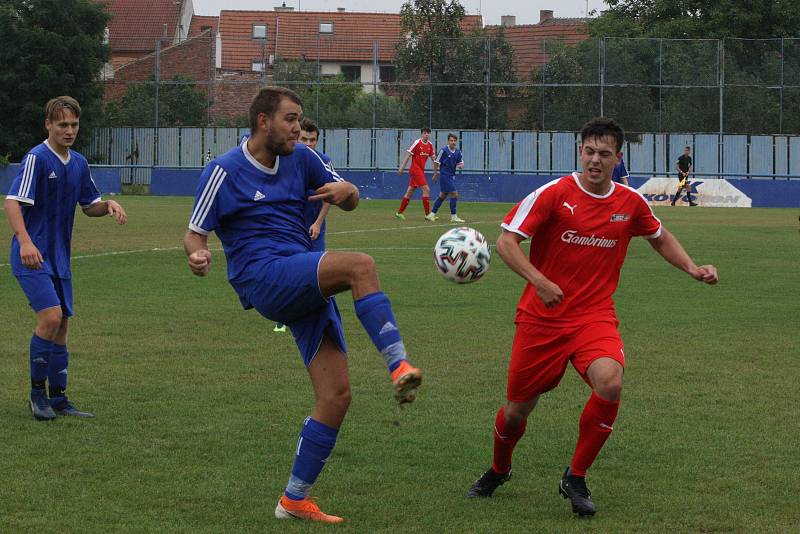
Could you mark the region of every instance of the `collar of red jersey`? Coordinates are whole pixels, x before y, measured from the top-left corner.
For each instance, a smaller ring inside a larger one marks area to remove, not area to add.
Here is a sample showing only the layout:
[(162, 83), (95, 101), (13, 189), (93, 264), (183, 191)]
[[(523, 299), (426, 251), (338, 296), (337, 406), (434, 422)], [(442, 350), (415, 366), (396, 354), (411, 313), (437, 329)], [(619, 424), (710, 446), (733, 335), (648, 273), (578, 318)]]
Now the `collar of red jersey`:
[(577, 186), (585, 193), (590, 196), (594, 198), (603, 199), (610, 197), (613, 193), (615, 189), (615, 183), (611, 180), (609, 190), (606, 194), (602, 195), (595, 194), (589, 191), (584, 188), (580, 181), (579, 172), (573, 172), (572, 175)]

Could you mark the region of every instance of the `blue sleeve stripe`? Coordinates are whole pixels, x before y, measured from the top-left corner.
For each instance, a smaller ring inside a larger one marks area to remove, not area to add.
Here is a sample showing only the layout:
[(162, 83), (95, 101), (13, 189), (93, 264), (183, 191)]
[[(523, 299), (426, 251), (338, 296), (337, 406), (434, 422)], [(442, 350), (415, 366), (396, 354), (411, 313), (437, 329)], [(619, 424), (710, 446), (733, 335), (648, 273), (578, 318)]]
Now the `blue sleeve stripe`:
[(218, 190), (227, 174), (221, 167), (216, 166), (202, 193), (190, 220), (190, 224), (201, 227), (206, 216), (215, 199)]
[(19, 189), (19, 196), (21, 197), (28, 198), (33, 179), (35, 168), (36, 156), (33, 154), (29, 154), (24, 167), (23, 174)]

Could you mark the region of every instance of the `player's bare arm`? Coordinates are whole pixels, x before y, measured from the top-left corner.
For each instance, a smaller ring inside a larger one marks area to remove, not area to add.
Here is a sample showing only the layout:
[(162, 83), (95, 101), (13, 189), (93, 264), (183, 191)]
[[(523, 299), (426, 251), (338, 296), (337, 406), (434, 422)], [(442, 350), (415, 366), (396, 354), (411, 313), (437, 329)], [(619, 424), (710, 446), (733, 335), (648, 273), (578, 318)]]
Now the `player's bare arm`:
[(661, 235), (657, 238), (649, 240), (650, 245), (663, 257), (672, 265), (688, 274), (696, 280), (712, 285), (718, 283), (718, 275), (716, 267), (712, 265), (703, 265), (699, 267), (696, 265), (677, 239), (668, 230), (663, 229)]
[(188, 265), (194, 275), (199, 276), (206, 276), (210, 268), (212, 257), (207, 244), (207, 236), (188, 230), (185, 235), (183, 242), (185, 251), (188, 257)]
[(341, 209), (345, 211), (351, 211), (355, 209), (359, 202), (359, 193), (357, 187), (351, 183), (342, 181), (343, 182), (333, 182), (327, 183), (316, 190), (316, 194), (308, 197), (308, 201), (321, 201), (336, 205)]
[(432, 177), (432, 181), (435, 181), (434, 182), (438, 180), (440, 164), (434, 159), (433, 161), (434, 171)]
[(88, 207), (83, 209), (84, 214), (91, 217), (102, 217), (107, 215), (112, 217), (121, 225), (126, 223), (127, 217), (126, 213), (120, 204), (112, 200), (97, 202)]
[(312, 224), (309, 229), (309, 235), (312, 240), (316, 240), (319, 236), (321, 232), (322, 225), (330, 209), (330, 204), (326, 202), (323, 202), (321, 207), (320, 212), (316, 219)]
[(532, 265), (527, 256), (521, 247), (521, 242), (525, 239), (522, 235), (504, 230), (495, 244), (496, 251), (507, 265), (516, 273), (533, 285), (537, 289), (537, 294), (547, 308), (555, 307), (563, 301), (564, 297), (563, 293), (559, 286), (551, 281)]
[(20, 245), (20, 258), (23, 265), (28, 268), (36, 270), (40, 269), (43, 261), (43, 257), (38, 249), (34, 244), (27, 231), (19, 202), (13, 199), (6, 199), (4, 203), (4, 209), (10, 225)]
[(407, 152), (401, 164), (398, 169), (398, 174), (402, 175), (407, 164), (411, 156), (412, 155), (408, 152)]

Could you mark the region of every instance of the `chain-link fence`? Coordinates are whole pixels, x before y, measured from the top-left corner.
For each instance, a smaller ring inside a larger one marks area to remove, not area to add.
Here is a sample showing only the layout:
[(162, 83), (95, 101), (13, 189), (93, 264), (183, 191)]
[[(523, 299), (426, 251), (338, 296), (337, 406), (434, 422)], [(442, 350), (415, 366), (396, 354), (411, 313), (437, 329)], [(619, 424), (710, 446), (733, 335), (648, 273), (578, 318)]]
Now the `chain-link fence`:
[(589, 118), (603, 114), (617, 119), (627, 131), (766, 134), (800, 134), (800, 39), (764, 39), (686, 40), (613, 38), (586, 40), (568, 47), (563, 41), (498, 37), (413, 42), (371, 37), (367, 27), (362, 35), (297, 37), (290, 29), (260, 38), (226, 37), (208, 32), (174, 45), (156, 44), (154, 53), (140, 57), (116, 58), (114, 68), (105, 72), (107, 126), (170, 127), (191, 126), (246, 127), (249, 103), (260, 87), (268, 84), (289, 86), (302, 96), (305, 113), (325, 128), (418, 128), (422, 126), (440, 129), (575, 131)]

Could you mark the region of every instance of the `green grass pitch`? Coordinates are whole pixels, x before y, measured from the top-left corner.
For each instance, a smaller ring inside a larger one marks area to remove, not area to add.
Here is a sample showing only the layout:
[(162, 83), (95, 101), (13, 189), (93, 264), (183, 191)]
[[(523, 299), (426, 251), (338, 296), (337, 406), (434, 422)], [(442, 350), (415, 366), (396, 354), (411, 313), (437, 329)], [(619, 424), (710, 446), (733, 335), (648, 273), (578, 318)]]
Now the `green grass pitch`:
[[(358, 532), (785, 532), (800, 529), (797, 464), (800, 429), (798, 342), (799, 242), (796, 210), (657, 208), (657, 214), (698, 262), (718, 265), (721, 281), (715, 288), (698, 284), (666, 263), (641, 238), (632, 242), (615, 299), (628, 361), (623, 401), (614, 432), (587, 479), (600, 512), (593, 520), (576, 521), (556, 487), (573, 451), (580, 412), (590, 392), (571, 368), (559, 388), (542, 399), (515, 454), (515, 477), (489, 501), (468, 501), (463, 497), (471, 482), (490, 464), (492, 420), (503, 399), (514, 309), (524, 284), (496, 256), (485, 279), (463, 287), (447, 282), (433, 270), (432, 244), (451, 225), (423, 221), (419, 199), (411, 203), (406, 223), (393, 218), (396, 201), (365, 201), (353, 214), (332, 210), (327, 244), (331, 250), (363, 250), (375, 257), (384, 291), (390, 296), (410, 355), (426, 374), (417, 402), (402, 409), (394, 405), (385, 368), (356, 319), (349, 293), (338, 297), (349, 345), (353, 402), (334, 453), (313, 491), (324, 510), (348, 519), (338, 530)], [(224, 254), (215, 249), (212, 273), (205, 280), (191, 276), (180, 246), (192, 198), (118, 197), (130, 216), (127, 227), (78, 215), (73, 239), (75, 312), (70, 329), (70, 392), (79, 407), (98, 413), (97, 419), (34, 422), (25, 403), (29, 389), (27, 347), (35, 319), (8, 267), (9, 228), (0, 211), (0, 326), (0, 532), (215, 532), (312, 531), (320, 526), (274, 520), (272, 511), (289, 475), (297, 433), (312, 404), (310, 385), (290, 334), (278, 334), (254, 311), (244, 312), (226, 280)], [(459, 213), (493, 243), (509, 205), (461, 203)]]

